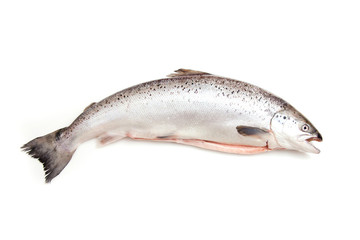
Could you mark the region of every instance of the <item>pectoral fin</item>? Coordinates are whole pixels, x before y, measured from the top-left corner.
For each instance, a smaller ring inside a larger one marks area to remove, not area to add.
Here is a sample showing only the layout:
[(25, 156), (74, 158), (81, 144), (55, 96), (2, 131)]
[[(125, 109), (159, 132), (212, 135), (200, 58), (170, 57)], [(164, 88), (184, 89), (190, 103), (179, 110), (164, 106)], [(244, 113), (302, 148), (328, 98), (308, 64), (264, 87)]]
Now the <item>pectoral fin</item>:
[(269, 132), (263, 129), (254, 127), (246, 126), (237, 126), (236, 128), (239, 134), (241, 134), (243, 136), (257, 136), (261, 135), (266, 134)]

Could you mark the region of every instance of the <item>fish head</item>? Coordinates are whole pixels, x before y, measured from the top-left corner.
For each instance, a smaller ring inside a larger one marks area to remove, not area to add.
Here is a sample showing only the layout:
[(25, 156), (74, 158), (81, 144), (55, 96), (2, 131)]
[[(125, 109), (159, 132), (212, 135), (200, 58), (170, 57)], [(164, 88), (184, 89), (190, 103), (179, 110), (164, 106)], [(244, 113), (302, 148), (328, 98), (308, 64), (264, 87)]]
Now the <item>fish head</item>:
[(320, 153), (320, 150), (313, 145), (312, 141), (322, 141), (322, 137), (318, 130), (303, 115), (293, 108), (289, 107), (290, 108), (285, 109), (274, 114), (271, 121), (271, 129), (278, 144), (282, 148), (312, 153)]

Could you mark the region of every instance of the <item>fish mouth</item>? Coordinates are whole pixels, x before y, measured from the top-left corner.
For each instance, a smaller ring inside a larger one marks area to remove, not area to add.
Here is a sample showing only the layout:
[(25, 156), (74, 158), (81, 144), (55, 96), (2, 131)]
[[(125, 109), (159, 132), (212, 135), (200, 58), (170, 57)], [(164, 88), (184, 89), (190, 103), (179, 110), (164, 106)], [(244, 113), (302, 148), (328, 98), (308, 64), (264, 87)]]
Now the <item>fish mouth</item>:
[(308, 142), (314, 141), (321, 142), (323, 141), (322, 135), (318, 132), (316, 132), (316, 136), (312, 136), (306, 139), (304, 139)]
[(315, 137), (311, 137), (305, 140), (308, 142), (315, 141), (320, 142), (324, 141), (321, 139), (323, 138)]
[(323, 140), (323, 139), (320, 133), (316, 133), (314, 134), (310, 134), (312, 135), (305, 134), (301, 135), (298, 137), (298, 141), (302, 142), (303, 141), (309, 142), (313, 141), (322, 142)]
[(313, 136), (306, 139), (305, 138), (305, 142), (309, 145), (310, 148), (311, 146), (311, 150), (310, 151), (314, 153), (320, 153), (320, 150), (314, 146), (313, 142), (315, 141), (317, 142), (321, 142), (323, 141), (322, 136), (318, 133), (316, 137), (313, 137)]

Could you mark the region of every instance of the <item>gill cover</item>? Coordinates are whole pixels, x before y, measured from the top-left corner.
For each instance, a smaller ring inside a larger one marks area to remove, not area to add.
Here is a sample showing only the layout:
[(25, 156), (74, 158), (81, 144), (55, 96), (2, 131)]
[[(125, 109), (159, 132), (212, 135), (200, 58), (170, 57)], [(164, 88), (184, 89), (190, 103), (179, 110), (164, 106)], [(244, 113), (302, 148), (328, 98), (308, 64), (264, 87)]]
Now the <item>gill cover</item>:
[[(314, 126), (301, 114), (296, 110), (291, 108), (284, 110), (275, 113), (271, 120), (271, 129), (278, 144), (282, 148), (300, 151), (304, 152), (315, 153), (321, 152), (310, 142), (314, 140), (318, 141), (322, 141), (322, 137)], [(302, 127), (307, 125), (307, 128)]]

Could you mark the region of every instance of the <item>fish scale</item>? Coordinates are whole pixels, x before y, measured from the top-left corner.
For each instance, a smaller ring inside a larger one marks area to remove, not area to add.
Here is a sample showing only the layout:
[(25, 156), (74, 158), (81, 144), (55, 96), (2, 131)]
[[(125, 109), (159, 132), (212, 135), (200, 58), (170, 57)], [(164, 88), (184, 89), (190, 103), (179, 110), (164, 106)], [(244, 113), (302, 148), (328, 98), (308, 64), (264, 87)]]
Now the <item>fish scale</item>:
[[(184, 69), (179, 69), (167, 78), (143, 83), (120, 91), (96, 103), (90, 104), (75, 120), (70, 126), (33, 140), (23, 146), (23, 149), (42, 162), (46, 173), (46, 182), (50, 181), (61, 172), (79, 145), (89, 140), (97, 138), (101, 144), (108, 144), (126, 137), (136, 139), (174, 142), (219, 151), (243, 154), (255, 153), (284, 148), (308, 152), (319, 152), (308, 140), (322, 140), (321, 135), (305, 117), (284, 100), (256, 86), (240, 81), (218, 76), (203, 72)], [(309, 128), (308, 132), (299, 131), (305, 123)]]

